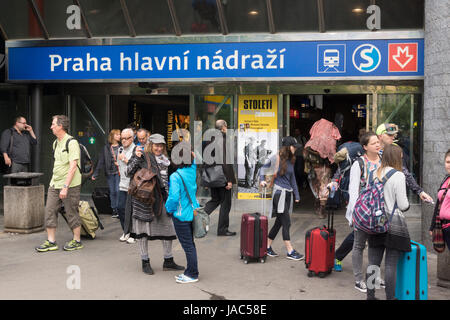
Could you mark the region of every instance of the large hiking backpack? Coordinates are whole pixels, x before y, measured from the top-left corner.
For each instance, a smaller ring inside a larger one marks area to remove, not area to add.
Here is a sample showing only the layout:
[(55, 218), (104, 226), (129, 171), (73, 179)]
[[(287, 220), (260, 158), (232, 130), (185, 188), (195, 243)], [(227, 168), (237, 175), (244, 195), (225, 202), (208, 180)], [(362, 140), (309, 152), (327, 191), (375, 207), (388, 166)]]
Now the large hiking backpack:
[(338, 165), (339, 183), (339, 190), (341, 190), (341, 195), (344, 201), (347, 202), (349, 201), (349, 188), (350, 174), (350, 170), (354, 162), (358, 161), (362, 173), (363, 172), (364, 166), (363, 159), (359, 158), (363, 155), (364, 151), (360, 143), (350, 141), (343, 144), (339, 146), (337, 150), (337, 154), (341, 154), (346, 155), (344, 159), (338, 162), (335, 156), (335, 161)]
[[(93, 162), (89, 153), (87, 149), (83, 144), (79, 143), (76, 139), (71, 137), (66, 142), (65, 149), (61, 152), (69, 152), (69, 145), (70, 141), (74, 140), (78, 142), (80, 149), (80, 160), (77, 166), (83, 178), (84, 177), (88, 177), (92, 175), (94, 168)], [(55, 152), (56, 144), (57, 140), (55, 140), (53, 144), (53, 152)]]
[(392, 168), (383, 178), (380, 182), (378, 178), (372, 179), (373, 175), (375, 171), (371, 171), (369, 177), (366, 187), (360, 194), (356, 202), (353, 213), (353, 223), (356, 228), (370, 234), (378, 234), (387, 232), (389, 227), (389, 218), (386, 212), (384, 197), (384, 185), (393, 174), (398, 171)]
[(146, 204), (151, 205), (155, 202), (154, 190), (157, 185), (157, 181), (158, 177), (156, 172), (152, 168), (148, 154), (144, 151), (144, 156), (147, 163), (147, 168), (142, 168), (137, 171), (134, 175), (130, 182), (128, 193), (139, 201)]

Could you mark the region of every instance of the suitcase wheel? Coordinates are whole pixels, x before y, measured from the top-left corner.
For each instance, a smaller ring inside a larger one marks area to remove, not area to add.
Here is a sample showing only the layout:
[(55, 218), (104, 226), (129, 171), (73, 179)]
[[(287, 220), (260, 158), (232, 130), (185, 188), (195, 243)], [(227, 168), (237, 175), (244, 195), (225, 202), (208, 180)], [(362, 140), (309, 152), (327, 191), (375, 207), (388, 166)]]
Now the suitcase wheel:
[(244, 259), (243, 263), (244, 261), (244, 264), (248, 264), (249, 260), (248, 262), (248, 259)]
[(309, 277), (313, 277), (314, 276), (314, 272), (312, 271), (308, 271), (307, 277), (308, 276)]
[(243, 255), (241, 253), (240, 259), (242, 260), (243, 259)]
[(265, 263), (266, 258), (265, 257), (260, 259), (260, 263)]
[(324, 272), (319, 272), (318, 275), (320, 278), (324, 278), (326, 275), (326, 273)]

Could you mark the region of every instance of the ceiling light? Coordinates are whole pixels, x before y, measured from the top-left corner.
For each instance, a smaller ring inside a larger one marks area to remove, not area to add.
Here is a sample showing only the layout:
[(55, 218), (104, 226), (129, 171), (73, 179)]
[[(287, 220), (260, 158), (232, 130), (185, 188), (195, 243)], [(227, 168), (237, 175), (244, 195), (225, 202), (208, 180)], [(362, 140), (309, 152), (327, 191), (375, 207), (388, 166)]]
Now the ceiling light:
[(357, 13), (361, 13), (365, 11), (361, 8), (355, 8), (351, 10), (353, 11), (351, 12)]
[(251, 11), (247, 14), (252, 15), (254, 16), (259, 14), (259, 12), (255, 10), (253, 10)]

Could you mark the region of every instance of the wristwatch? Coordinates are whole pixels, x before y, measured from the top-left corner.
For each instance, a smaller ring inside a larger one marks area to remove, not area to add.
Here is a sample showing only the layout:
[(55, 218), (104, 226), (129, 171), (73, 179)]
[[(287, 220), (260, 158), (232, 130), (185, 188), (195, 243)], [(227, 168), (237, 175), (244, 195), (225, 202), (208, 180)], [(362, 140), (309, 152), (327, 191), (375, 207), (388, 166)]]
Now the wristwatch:
[(67, 188), (69, 187), (65, 184), (64, 183), (63, 188)]

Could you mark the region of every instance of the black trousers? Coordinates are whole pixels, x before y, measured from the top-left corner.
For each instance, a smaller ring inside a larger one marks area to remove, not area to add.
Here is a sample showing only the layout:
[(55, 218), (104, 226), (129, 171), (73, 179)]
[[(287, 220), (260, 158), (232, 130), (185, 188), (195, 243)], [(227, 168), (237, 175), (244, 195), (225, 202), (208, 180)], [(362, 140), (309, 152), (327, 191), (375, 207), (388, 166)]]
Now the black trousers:
[(354, 232), (352, 231), (344, 240), (340, 246), (335, 252), (335, 258), (341, 261), (351, 252), (353, 248), (354, 238)]
[(219, 234), (224, 233), (228, 230), (229, 224), (229, 213), (231, 209), (231, 205), (232, 189), (228, 190), (224, 187), (219, 188), (210, 188), (211, 192), (211, 200), (205, 204), (205, 213), (210, 214), (220, 205), (219, 217), (217, 233)]

